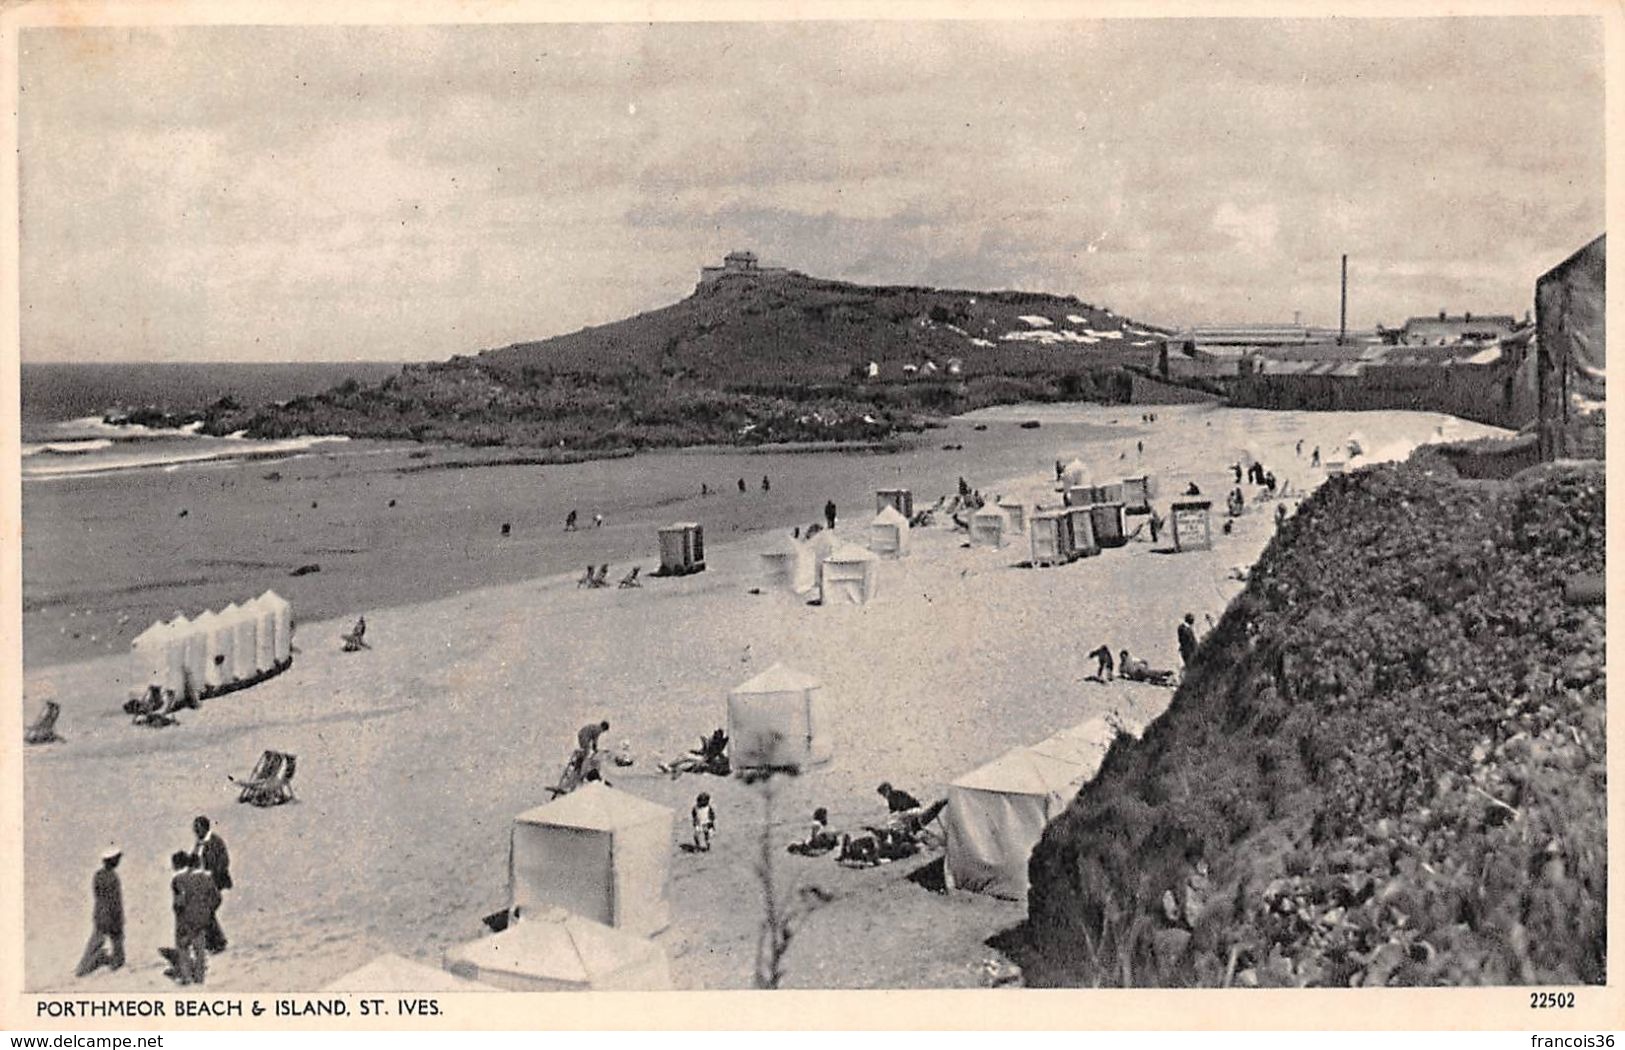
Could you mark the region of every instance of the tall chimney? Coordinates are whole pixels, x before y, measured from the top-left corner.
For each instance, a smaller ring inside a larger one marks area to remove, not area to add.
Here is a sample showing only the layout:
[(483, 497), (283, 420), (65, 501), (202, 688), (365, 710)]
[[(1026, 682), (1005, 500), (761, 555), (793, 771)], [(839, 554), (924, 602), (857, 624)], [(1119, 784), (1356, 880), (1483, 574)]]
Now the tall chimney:
[(1346, 339), (1348, 276), (1348, 254), (1343, 254), (1341, 258), (1341, 286), (1340, 319), (1338, 344), (1343, 345)]

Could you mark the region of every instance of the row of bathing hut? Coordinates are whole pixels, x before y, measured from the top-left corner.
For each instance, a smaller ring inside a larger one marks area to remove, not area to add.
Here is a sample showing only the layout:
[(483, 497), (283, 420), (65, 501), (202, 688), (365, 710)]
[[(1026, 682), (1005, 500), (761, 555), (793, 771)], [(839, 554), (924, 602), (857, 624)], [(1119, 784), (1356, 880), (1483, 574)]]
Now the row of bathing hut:
[(292, 663), (292, 616), (290, 603), (272, 590), (240, 605), (234, 602), (219, 611), (209, 610), (191, 619), (182, 614), (150, 626), (133, 640), (129, 694), (135, 698), (146, 694), (152, 687), (181, 697), (189, 693), (204, 698), (252, 685), (286, 669)]

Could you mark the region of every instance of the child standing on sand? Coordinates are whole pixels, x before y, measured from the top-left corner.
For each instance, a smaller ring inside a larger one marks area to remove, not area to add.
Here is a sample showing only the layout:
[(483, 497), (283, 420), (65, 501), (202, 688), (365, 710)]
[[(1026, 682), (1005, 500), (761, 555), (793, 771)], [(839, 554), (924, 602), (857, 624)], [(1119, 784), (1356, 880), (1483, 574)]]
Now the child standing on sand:
[(694, 846), (697, 851), (709, 851), (716, 824), (716, 815), (708, 793), (699, 793), (691, 812)]

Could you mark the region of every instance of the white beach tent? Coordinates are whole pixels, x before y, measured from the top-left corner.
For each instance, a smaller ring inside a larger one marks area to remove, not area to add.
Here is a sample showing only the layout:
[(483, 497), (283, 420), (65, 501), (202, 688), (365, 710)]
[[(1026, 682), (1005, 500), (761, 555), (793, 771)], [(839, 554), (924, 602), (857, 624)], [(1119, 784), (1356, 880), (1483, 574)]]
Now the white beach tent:
[(273, 655), (277, 665), (286, 664), (291, 658), (291, 604), (273, 590), (269, 590), (259, 599), (270, 607), (274, 614), (273, 623)]
[(669, 925), (669, 904), (667, 897), (674, 814), (671, 809), (594, 781), (547, 804), (528, 810), (515, 818), (510, 839), (510, 905), (525, 914), (559, 906), (591, 919), (638, 934), (652, 934)]
[(1002, 547), (1010, 530), (1010, 521), (1005, 512), (993, 505), (986, 505), (972, 515), (970, 523), (970, 541), (973, 546), (983, 546)]
[(132, 639), (132, 657), (129, 693), (131, 697), (144, 696), (150, 686), (156, 685), (161, 689), (174, 689), (178, 694), (182, 683), (179, 671), (179, 659), (173, 657), (175, 635), (172, 625), (166, 621), (158, 621)]
[(236, 642), (236, 623), (240, 616), (240, 608), (234, 602), (229, 604), (216, 615), (210, 648), (210, 661), (214, 668), (218, 686), (232, 685), (237, 681), (235, 648)]
[(775, 540), (772, 547), (761, 555), (766, 580), (770, 585), (783, 588), (798, 594), (808, 593), (816, 586), (816, 567), (810, 545), (787, 535)]
[(503, 990), (526, 992), (563, 991), (663, 991), (672, 989), (669, 963), (662, 948), (647, 939), (556, 908), (523, 914), (504, 931), (449, 949), (444, 956), (445, 969), (455, 975)]
[(1025, 505), (1021, 501), (1011, 498), (997, 500), (997, 506), (1004, 511), (1009, 520), (1013, 535), (1025, 535), (1027, 531), (1028, 514)]
[(181, 695), (188, 680), (195, 696), (204, 690), (204, 638), (202, 632), (198, 630), (195, 622), (182, 615), (178, 615), (171, 621), (174, 633), (172, 660), (179, 656), (181, 686), (177, 688), (177, 694)]
[(1079, 459), (1075, 458), (1064, 467), (1061, 480), (1063, 487), (1070, 488), (1085, 483), (1089, 475), (1088, 467)]
[(728, 731), (732, 764), (737, 767), (784, 766), (800, 767), (827, 762), (833, 755), (820, 680), (777, 663), (762, 673), (733, 689), (728, 696)]
[(907, 517), (888, 504), (872, 520), (870, 528), (870, 550), (878, 555), (895, 557), (907, 555), (910, 545), (910, 527)]
[(275, 633), (276, 610), (265, 594), (247, 603), (244, 607), (256, 620), (255, 663), (258, 672), (265, 673), (274, 670), (276, 666)]
[(216, 657), (223, 655), (219, 647), (220, 615), (212, 610), (207, 610), (198, 616), (193, 622), (194, 631), (200, 636), (202, 645), (201, 676), (197, 680), (198, 690), (218, 690), (222, 684), (222, 664), (216, 662)]
[(492, 992), (501, 990), (392, 953), (386, 953), (335, 979), (323, 987), (322, 991), (360, 993), (419, 992), (425, 993)]
[(821, 563), (820, 580), (820, 596), (824, 604), (844, 603), (865, 604), (874, 597), (877, 581), (878, 558), (867, 549), (850, 544), (842, 544), (831, 550)]
[(1033, 753), (1068, 762), (1079, 768), (1085, 783), (1096, 775), (1113, 741), (1118, 734), (1118, 728), (1104, 718), (1095, 717), (1079, 725), (1062, 730), (1029, 748)]
[(250, 681), (258, 675), (257, 659), (259, 618), (252, 602), (236, 607), (232, 617), (234, 641), (233, 648), (233, 658), (236, 681)]
[(1024, 899), (1028, 888), (1028, 860), (1047, 823), (1063, 810), (1088, 777), (1083, 768), (1071, 761), (1018, 747), (952, 782), (943, 819), (947, 839), (945, 878), (948, 886), (1017, 900)]

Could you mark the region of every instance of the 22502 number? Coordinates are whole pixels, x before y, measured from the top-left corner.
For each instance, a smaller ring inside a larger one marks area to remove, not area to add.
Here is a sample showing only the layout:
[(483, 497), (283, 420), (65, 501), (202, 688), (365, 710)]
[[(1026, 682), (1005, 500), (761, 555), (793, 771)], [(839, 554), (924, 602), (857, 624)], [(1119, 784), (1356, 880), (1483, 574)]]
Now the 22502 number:
[(1563, 1008), (1574, 1008), (1576, 1000), (1575, 993), (1530, 992), (1530, 1009)]

